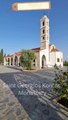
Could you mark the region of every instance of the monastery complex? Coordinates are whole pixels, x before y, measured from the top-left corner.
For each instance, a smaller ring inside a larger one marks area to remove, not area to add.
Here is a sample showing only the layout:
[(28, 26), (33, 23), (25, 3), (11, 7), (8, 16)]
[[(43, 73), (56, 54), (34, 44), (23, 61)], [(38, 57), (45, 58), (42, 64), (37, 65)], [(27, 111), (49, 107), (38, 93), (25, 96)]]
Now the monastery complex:
[[(33, 67), (39, 69), (47, 67), (52, 67), (56, 64), (58, 66), (64, 67), (63, 66), (63, 52), (62, 52), (56, 48), (57, 47), (53, 44), (50, 44), (50, 34), (49, 30), (50, 32), (49, 22), (49, 18), (47, 16), (43, 16), (40, 20), (40, 47), (38, 48), (33, 48), (32, 50), (35, 52), (36, 58), (33, 62)], [(4, 65), (7, 65), (12, 66), (10, 65), (15, 66), (20, 66), (20, 60), (21, 52), (17, 52), (15, 53), (12, 55), (11, 55), (4, 57)]]

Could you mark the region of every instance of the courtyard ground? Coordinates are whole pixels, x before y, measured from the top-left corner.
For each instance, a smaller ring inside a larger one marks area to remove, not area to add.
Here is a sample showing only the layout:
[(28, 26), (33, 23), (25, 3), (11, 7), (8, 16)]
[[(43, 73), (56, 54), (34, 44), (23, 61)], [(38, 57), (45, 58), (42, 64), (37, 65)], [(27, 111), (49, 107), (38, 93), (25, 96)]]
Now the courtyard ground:
[(3, 66), (0, 65), (0, 120), (68, 120), (68, 111), (67, 111), (61, 107), (60, 107), (56, 104), (52, 102), (52, 101), (55, 96), (53, 91), (52, 88), (54, 76), (54, 74), (53, 70), (49, 70), (47, 69), (38, 71), (30, 72), (22, 71), (18, 68), (7, 67)]

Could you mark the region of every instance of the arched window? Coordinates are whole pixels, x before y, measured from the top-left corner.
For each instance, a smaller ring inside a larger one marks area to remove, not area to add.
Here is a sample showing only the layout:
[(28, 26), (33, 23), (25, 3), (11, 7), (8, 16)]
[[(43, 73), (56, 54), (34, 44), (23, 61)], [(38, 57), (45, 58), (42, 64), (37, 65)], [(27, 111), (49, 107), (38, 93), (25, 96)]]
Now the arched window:
[(45, 24), (43, 20), (42, 24), (44, 27)]
[(57, 58), (57, 62), (60, 62), (60, 60), (61, 59)]
[(42, 57), (42, 67), (43, 69), (46, 65), (46, 58), (44, 54)]
[(45, 37), (43, 35), (43, 40), (45, 40)]
[(44, 35), (45, 31), (43, 28), (43, 33)]
[(15, 56), (15, 65), (18, 66), (18, 58), (19, 57)]

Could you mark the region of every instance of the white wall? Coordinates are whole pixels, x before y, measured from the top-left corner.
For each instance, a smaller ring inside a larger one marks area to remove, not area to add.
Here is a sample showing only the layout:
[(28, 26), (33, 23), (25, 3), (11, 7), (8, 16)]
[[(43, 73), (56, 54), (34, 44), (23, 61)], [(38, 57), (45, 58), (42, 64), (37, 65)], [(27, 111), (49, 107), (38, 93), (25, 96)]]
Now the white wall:
[(7, 65), (6, 58), (5, 56), (4, 59), (4, 65)]
[[(50, 63), (53, 65), (57, 64), (55, 65), (59, 66), (61, 65), (62, 68), (63, 66), (63, 53), (59, 51), (57, 52), (58, 51), (54, 52), (51, 52), (50, 55)], [(59, 62), (57, 61), (58, 57), (60, 61)]]
[(40, 53), (40, 69), (42, 66), (42, 56), (45, 55), (46, 59), (46, 66), (49, 62), (49, 51), (45, 49), (46, 50), (41, 50)]
[[(61, 65), (63, 68), (63, 53), (61, 52), (56, 52), (56, 62), (57, 66)], [(57, 62), (57, 58), (61, 59), (60, 60), (60, 62)]]
[(50, 63), (53, 67), (56, 63), (56, 53), (55, 52), (51, 52), (50, 55)]
[(36, 52), (35, 54), (36, 56), (35, 63), (35, 67), (36, 69), (40, 69), (40, 52)]

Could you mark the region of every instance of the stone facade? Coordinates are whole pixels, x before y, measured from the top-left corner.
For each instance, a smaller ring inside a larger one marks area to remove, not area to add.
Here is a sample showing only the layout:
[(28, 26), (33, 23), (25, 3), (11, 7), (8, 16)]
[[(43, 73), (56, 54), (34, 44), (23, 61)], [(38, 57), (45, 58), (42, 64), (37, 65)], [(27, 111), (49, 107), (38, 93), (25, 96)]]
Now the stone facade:
[(12, 66), (10, 65), (15, 66), (20, 66), (20, 60), (21, 52), (17, 52), (17, 53), (12, 54), (14, 55), (9, 55), (5, 57), (4, 58), (4, 65), (8, 65)]

